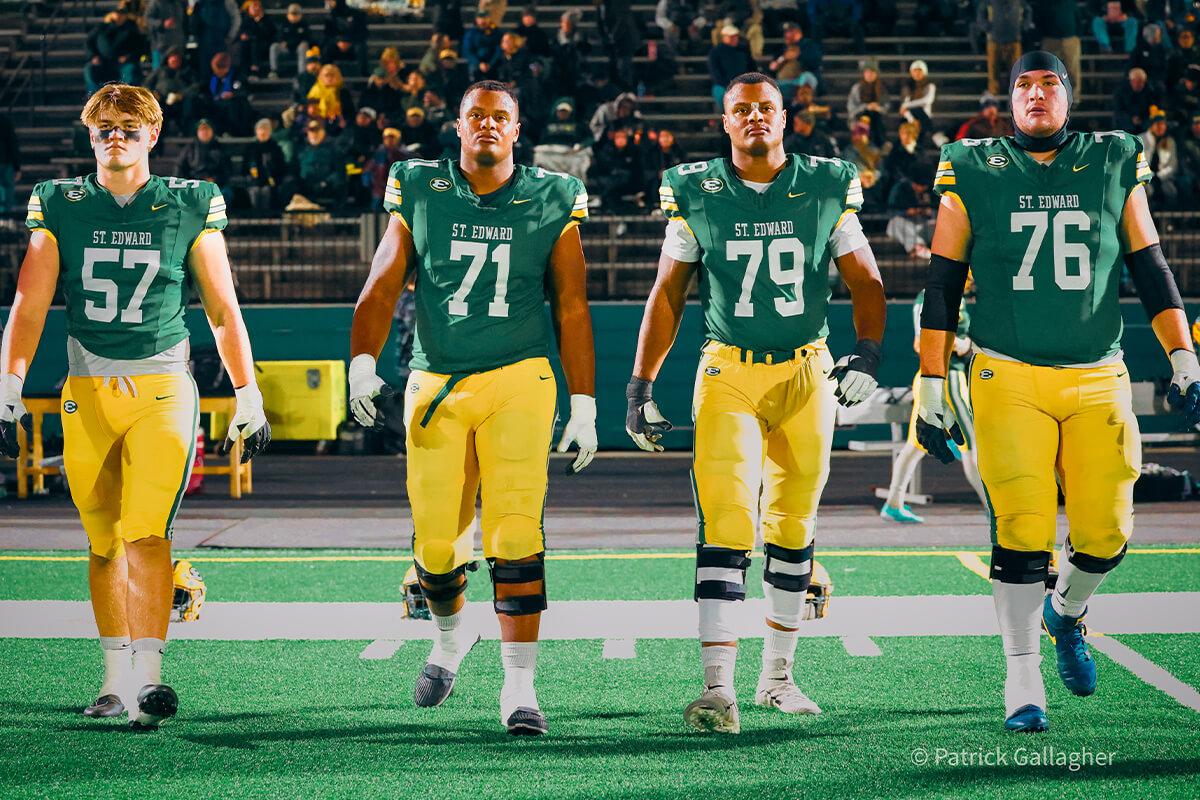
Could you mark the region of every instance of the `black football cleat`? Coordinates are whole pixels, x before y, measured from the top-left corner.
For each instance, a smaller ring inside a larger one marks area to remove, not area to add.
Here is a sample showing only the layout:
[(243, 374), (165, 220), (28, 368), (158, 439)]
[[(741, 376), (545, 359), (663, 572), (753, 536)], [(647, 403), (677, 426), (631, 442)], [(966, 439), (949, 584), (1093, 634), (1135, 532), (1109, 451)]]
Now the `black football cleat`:
[(166, 685), (146, 685), (140, 691), (138, 697), (138, 714), (130, 723), (131, 730), (140, 731), (155, 731), (163, 721), (175, 715), (178, 709), (178, 697), (174, 690)]
[(427, 663), (423, 667), (416, 684), (414, 694), (415, 704), (419, 707), (432, 707), (440, 705), (452, 694), (456, 674), (439, 666)]
[(107, 718), (119, 715), (125, 711), (125, 706), (119, 697), (114, 694), (107, 694), (99, 697), (95, 702), (84, 709), (83, 714), (90, 718)]
[(540, 709), (520, 706), (510, 715), (505, 723), (508, 733), (518, 736), (535, 736), (547, 733), (548, 729), (547, 722)]

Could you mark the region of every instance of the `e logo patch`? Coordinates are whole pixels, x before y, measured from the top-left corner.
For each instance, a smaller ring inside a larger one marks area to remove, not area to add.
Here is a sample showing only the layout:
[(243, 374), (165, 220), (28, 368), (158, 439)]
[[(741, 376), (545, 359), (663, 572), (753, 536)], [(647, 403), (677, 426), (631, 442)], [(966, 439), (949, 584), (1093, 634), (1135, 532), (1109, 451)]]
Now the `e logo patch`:
[(708, 178), (701, 182), (701, 188), (705, 191), (711, 193), (716, 193), (720, 191), (724, 188), (724, 182), (719, 178)]
[(705, 368), (704, 373), (710, 376), (715, 376), (720, 374), (720, 369), (714, 366), (710, 366)]
[(86, 196), (86, 192), (82, 189), (72, 189), (64, 192), (64, 196), (70, 201), (75, 202), (84, 199)]
[(991, 379), (994, 374), (992, 370), (988, 369), (982, 369), (979, 374), (980, 379), (985, 380)]
[(1008, 165), (1009, 159), (1002, 154), (993, 154), (986, 159), (986, 163), (990, 166), (996, 168), (1002, 168)]
[(77, 410), (77, 404), (73, 401), (68, 400), (64, 404), (63, 408), (64, 412), (68, 414), (74, 414)]
[(449, 190), (452, 186), (451, 180), (441, 177), (436, 177), (430, 180), (430, 186), (434, 191), (443, 192)]

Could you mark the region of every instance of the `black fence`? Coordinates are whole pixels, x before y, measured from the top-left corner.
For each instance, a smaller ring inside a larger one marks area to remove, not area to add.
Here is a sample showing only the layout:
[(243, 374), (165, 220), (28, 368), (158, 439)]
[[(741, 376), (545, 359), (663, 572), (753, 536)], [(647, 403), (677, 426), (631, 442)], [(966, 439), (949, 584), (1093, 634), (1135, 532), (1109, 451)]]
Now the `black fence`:
[[(372, 255), (389, 218), (375, 213), (348, 216), (326, 211), (308, 211), (253, 219), (240, 214), (230, 219), (226, 234), (231, 262), (241, 301), (257, 303), (350, 303), (356, 299), (366, 279)], [(594, 300), (645, 300), (653, 283), (664, 227), (662, 218), (648, 215), (592, 218), (581, 229), (589, 271), (589, 297)], [(1185, 296), (1200, 297), (1200, 212), (1169, 212), (1156, 215), (1164, 250)], [(910, 257), (900, 244), (886, 236), (887, 216), (864, 214), (862, 220), (881, 270), (889, 298), (913, 298), (925, 285), (926, 262)], [(28, 238), (22, 216), (0, 217), (0, 302), (9, 305), (15, 293), (17, 276)], [(831, 265), (830, 282), (835, 298), (849, 295)]]

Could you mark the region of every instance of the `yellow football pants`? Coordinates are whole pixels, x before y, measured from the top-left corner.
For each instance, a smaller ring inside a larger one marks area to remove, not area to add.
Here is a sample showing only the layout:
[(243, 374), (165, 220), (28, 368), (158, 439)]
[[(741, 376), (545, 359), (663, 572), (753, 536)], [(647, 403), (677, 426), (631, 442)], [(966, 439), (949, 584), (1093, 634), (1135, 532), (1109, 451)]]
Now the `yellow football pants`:
[[(946, 377), (944, 397), (944, 401), (954, 412), (966, 442), (962, 449), (970, 450), (975, 448), (975, 436), (973, 422), (973, 412), (971, 407), (966, 372), (959, 370), (949, 370)], [(907, 442), (916, 447), (921, 447), (916, 437), (916, 422), (919, 409), (919, 391), (921, 374), (918, 372), (913, 381), (913, 406), (908, 429)]]
[(171, 528), (191, 473), (194, 459), (199, 402), (195, 384), (188, 372), (120, 378), (69, 377), (62, 393), (62, 422), (64, 433), (64, 466), (73, 501), (77, 507), (93, 553), (111, 560), (124, 554), (124, 544), (152, 536), (171, 538)]
[(970, 382), (980, 473), (991, 505), (993, 544), (1016, 551), (1053, 551), (1057, 502), (1056, 473), (1065, 497), (1070, 537), (1075, 550), (1098, 558), (1112, 558), (1122, 551), (1132, 532), (1133, 488), (1141, 468), (1141, 443), (1125, 364), (1091, 368), (1055, 368), (1016, 363), (979, 354), (972, 361)]
[(476, 499), (482, 485), (482, 528), (484, 557), (518, 560), (544, 551), (543, 515), (547, 483), (547, 463), (556, 411), (556, 383), (547, 358), (534, 358), (486, 372), (467, 375), (454, 384), (450, 376), (414, 370), (408, 381), (405, 414), (407, 433), (407, 485), (414, 523), (413, 552), (418, 563), (428, 573), (445, 574), (471, 560)]
[(693, 479), (699, 520), (699, 542), (736, 551), (754, 548), (756, 518), (760, 509), (764, 542), (790, 549), (802, 549), (812, 542), (818, 503), (828, 475), (836, 406), (833, 382), (826, 377), (834, 364), (823, 341), (805, 346), (793, 360), (769, 364), (741, 360), (746, 351), (710, 341), (704, 348), (698, 371), (693, 408), (695, 426)]

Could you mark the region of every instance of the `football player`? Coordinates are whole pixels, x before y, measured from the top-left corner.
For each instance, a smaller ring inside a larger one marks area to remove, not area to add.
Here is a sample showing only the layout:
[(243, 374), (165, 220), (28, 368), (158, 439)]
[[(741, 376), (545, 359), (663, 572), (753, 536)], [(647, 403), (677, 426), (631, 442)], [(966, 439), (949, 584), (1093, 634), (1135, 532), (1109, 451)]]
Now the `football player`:
[[(966, 442), (961, 448), (955, 448), (966, 478), (986, 508), (986, 498), (979, 478), (974, 442), (974, 429), (970, 407), (966, 372), (970, 357), (971, 344), (968, 337), (970, 318), (964, 299), (960, 303), (957, 326), (949, 364), (948, 378), (945, 385), (946, 395), (944, 400), (952, 406)], [(913, 406), (906, 443), (894, 460), (888, 496), (880, 512), (880, 518), (904, 524), (922, 523), (924, 518), (914, 513), (904, 500), (914, 474), (925, 454), (916, 437), (916, 425), (920, 403), (920, 372), (913, 381)], [(924, 290), (916, 296), (913, 308), (914, 336), (914, 349), (920, 353), (920, 316), (924, 303)]]
[[(198, 412), (197, 388), (188, 371), (188, 332), (183, 321), (191, 284), (197, 288), (238, 401), (224, 446), (242, 438), (244, 462), (266, 447), (271, 433), (255, 378), (250, 344), (236, 298), (222, 230), (226, 227), (225, 201), (214, 183), (151, 176), (148, 155), (159, 139), (163, 116), (159, 104), (147, 89), (110, 83), (91, 96), (81, 113), (97, 162), (96, 172), (85, 177), (39, 182), (30, 197), (26, 225), (32, 231), (0, 357), (0, 449), (11, 458), (19, 455), (17, 423), (29, 426), (21, 399), (23, 382), (39, 342), (57, 282), (62, 279), (67, 321), (68, 378), (61, 395), (65, 472), (89, 542), (89, 588), (104, 657), (105, 675), (98, 699), (83, 712), (90, 717), (113, 717), (128, 707), (133, 728), (152, 729), (177, 711), (177, 694), (161, 680), (161, 665), (174, 591), (171, 551), (172, 526), (193, 465)], [(128, 684), (137, 696), (121, 694)]]
[[(704, 674), (703, 694), (684, 711), (687, 722), (698, 730), (737, 733), (740, 726), (733, 679), (737, 648), (733, 602), (745, 598), (745, 577), (760, 511), (766, 554), (762, 584), (769, 604), (762, 664), (755, 702), (787, 713), (817, 714), (821, 709), (799, 689), (792, 675), (798, 627), (812, 573), (814, 528), (819, 499), (828, 474), (836, 404), (857, 405), (875, 390), (886, 310), (882, 281), (855, 211), (862, 206), (862, 192), (855, 167), (841, 160), (786, 154), (782, 146), (786, 117), (777, 83), (765, 75), (750, 72), (732, 80), (725, 95), (723, 125), (732, 142), (732, 158), (678, 165), (664, 173), (660, 204), (669, 221), (657, 276), (642, 322), (632, 380), (628, 386), (627, 431), (641, 450), (663, 450), (658, 439), (670, 426), (652, 400), (652, 385), (676, 337), (691, 282), (698, 273), (706, 336), (692, 404), (695, 426), (693, 479), (699, 520), (695, 587)], [(832, 256), (851, 291), (858, 342), (852, 354), (835, 364), (825, 343), (829, 289), (826, 266)]]
[[(963, 284), (970, 265), (977, 288), (970, 333), (976, 352), (969, 372), (980, 472), (990, 506), (992, 540), (991, 579), (1007, 667), (1004, 728), (1015, 731), (1043, 731), (1049, 726), (1040, 663), (1039, 621), (1055, 641), (1059, 677), (1075, 695), (1091, 695), (1096, 688), (1096, 668), (1085, 643), (1083, 620), (1089, 598), (1124, 555), (1132, 529), (1133, 488), (1141, 465), (1140, 437), (1120, 345), (1122, 321), (1117, 295), (1122, 261), (1128, 267), (1157, 338), (1169, 356), (1174, 371), (1168, 398), (1193, 425), (1200, 417), (1200, 374), (1176, 284), (1161, 250), (1143, 186), (1151, 177), (1139, 138), (1123, 132), (1083, 133), (1067, 131), (1073, 86), (1060, 59), (1039, 50), (1022, 56), (1010, 72), (1010, 96), (1015, 135), (998, 139), (964, 140), (944, 146), (935, 189), (942, 195), (922, 318), (919, 438), (928, 451), (947, 463), (953, 458), (948, 441), (963, 442), (954, 411), (943, 404), (943, 388)], [(1058, 557), (1059, 574), (1054, 592), (1047, 597), (1043, 587), (1054, 546), (1058, 485), (1062, 485), (1070, 531)]]
[(596, 451), (593, 337), (585, 289), (585, 265), (578, 225), (587, 215), (587, 195), (581, 181), (565, 174), (513, 165), (513, 146), (520, 132), (518, 102), (505, 84), (487, 80), (473, 85), (462, 100), (456, 125), (461, 141), (461, 160), (397, 162), (390, 171), (384, 205), (392, 216), (356, 308), (351, 333), (350, 395), (353, 412), (362, 425), (379, 425), (387, 388), (376, 372), (376, 359), (387, 337), (397, 299), (410, 276), (415, 276), (416, 334), (405, 408), (409, 497), (414, 521), (413, 549), (421, 589), (438, 630), (432, 652), (416, 683), (416, 705), (437, 706), (450, 695), (460, 662), (479, 637), (464, 628), (460, 616), (472, 552), (476, 498), (482, 485), (482, 543), (494, 585), (494, 606), (501, 626), (504, 681), (500, 699), (501, 721), (513, 735), (538, 735), (548, 730), (533, 687), (540, 613), (545, 607), (543, 510), (557, 391), (548, 356), (543, 304), (548, 296), (570, 398), (570, 416), (558, 449), (580, 448), (568, 471), (585, 469)]

